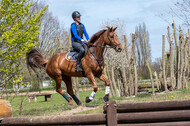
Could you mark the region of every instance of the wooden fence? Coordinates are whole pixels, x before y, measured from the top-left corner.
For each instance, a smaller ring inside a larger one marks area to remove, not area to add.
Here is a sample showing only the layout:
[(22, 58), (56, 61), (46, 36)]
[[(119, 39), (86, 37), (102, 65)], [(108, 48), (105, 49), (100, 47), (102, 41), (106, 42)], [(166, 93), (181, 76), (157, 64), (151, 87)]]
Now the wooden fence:
[(133, 103), (120, 103), (118, 104), (114, 101), (110, 101), (108, 102), (103, 106), (104, 112), (103, 114), (87, 114), (81, 115), (63, 116), (59, 116), (39, 117), (17, 118), (8, 118), (2, 119), (1, 124), (2, 125), (57, 125), (101, 125), (114, 126), (118, 125), (137, 126), (166, 126), (164, 125), (171, 126), (181, 126), (181, 125), (185, 126), (189, 126), (190, 124), (190, 100), (186, 100), (182, 101), (173, 101), (155, 102)]

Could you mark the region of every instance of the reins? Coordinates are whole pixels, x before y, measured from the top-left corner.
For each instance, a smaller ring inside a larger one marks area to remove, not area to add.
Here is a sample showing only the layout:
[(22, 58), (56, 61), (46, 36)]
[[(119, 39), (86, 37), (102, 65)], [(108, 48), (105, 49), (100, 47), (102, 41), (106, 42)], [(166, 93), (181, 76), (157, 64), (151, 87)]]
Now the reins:
[[(112, 45), (116, 46), (114, 47), (115, 48), (121, 44), (122, 43), (116, 44), (114, 44), (110, 38), (109, 36), (109, 32), (107, 30), (107, 36), (110, 43), (110, 46), (104, 45), (106, 46), (98, 45), (88, 45), (88, 49), (93, 56), (96, 60), (101, 70), (102, 64), (103, 66), (104, 58), (103, 59), (104, 55), (103, 55), (102, 59), (99, 61), (97, 57), (95, 55), (90, 49), (92, 47), (99, 47), (106, 48), (105, 53), (104, 54), (106, 53), (108, 47), (109, 48), (113, 48), (112, 46)], [(97, 68), (97, 67), (96, 66), (96, 68)]]

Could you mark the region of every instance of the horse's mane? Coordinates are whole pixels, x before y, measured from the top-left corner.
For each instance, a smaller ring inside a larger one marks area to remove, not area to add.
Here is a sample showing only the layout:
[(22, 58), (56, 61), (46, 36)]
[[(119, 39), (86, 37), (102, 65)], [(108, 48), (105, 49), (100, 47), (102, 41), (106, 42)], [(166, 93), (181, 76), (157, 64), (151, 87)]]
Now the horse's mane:
[(92, 43), (94, 43), (106, 30), (107, 29), (102, 29), (104, 30), (101, 30), (93, 35), (90, 39), (89, 44)]

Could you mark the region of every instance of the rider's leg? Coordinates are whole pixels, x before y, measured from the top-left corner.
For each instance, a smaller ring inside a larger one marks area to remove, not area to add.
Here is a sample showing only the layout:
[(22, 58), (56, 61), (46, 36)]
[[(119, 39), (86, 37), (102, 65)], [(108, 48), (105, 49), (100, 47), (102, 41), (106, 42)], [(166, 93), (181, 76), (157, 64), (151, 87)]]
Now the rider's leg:
[(85, 52), (85, 51), (81, 43), (79, 42), (73, 42), (72, 45), (73, 48), (79, 52), (77, 58), (76, 70), (77, 72), (82, 71), (81, 64), (81, 60)]

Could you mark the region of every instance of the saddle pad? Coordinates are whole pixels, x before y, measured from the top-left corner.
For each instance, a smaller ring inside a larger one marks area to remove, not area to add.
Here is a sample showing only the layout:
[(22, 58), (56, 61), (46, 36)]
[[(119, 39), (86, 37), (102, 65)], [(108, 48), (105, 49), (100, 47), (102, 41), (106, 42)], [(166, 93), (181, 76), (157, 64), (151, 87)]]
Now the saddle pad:
[(77, 52), (69, 52), (68, 54), (67, 52), (66, 59), (72, 61), (76, 61), (77, 60), (75, 56), (76, 56)]

